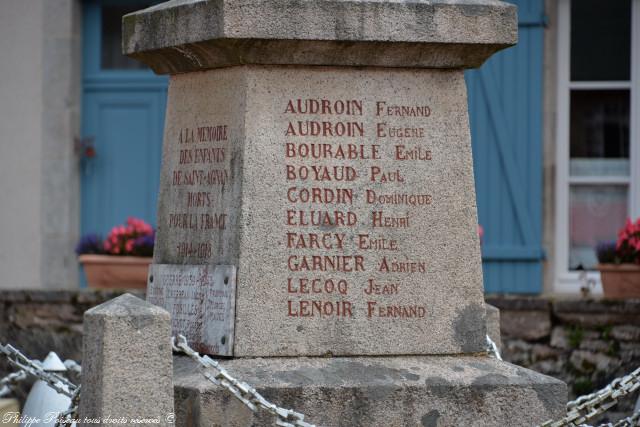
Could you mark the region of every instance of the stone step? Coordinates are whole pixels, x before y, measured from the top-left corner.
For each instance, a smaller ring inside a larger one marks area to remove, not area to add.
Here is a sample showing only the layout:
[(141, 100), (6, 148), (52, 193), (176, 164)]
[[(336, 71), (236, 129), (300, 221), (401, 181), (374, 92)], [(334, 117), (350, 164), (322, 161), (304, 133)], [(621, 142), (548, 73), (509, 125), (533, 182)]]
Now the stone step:
[[(567, 389), (563, 382), (493, 358), (482, 356), (408, 356), (402, 357), (280, 358), (259, 358), (224, 360), (220, 363), (233, 376), (252, 385), (272, 403), (305, 414), (305, 420), (318, 426), (423, 426), (427, 427), (458, 426), (533, 426), (549, 419), (557, 419), (564, 415)], [(186, 357), (174, 357), (174, 386), (177, 426), (259, 426), (274, 425), (274, 417), (263, 411), (255, 415), (229, 392), (207, 380), (193, 361)]]

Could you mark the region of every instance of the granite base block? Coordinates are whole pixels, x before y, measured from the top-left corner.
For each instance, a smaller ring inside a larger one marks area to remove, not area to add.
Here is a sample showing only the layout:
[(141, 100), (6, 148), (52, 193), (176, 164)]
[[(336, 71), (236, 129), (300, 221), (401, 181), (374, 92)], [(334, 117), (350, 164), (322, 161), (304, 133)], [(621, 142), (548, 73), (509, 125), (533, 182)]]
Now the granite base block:
[[(567, 396), (567, 387), (563, 382), (508, 363), (484, 356), (411, 356), (404, 357), (277, 358), (235, 359), (220, 362), (233, 376), (252, 385), (269, 400), (276, 404), (305, 414), (305, 420), (318, 426), (423, 426), (427, 427), (458, 426), (533, 426), (551, 418), (556, 419), (563, 415)], [(186, 357), (175, 357), (174, 372), (176, 426), (265, 426), (274, 424), (273, 417), (264, 412), (255, 415), (228, 392), (205, 379), (194, 362)]]

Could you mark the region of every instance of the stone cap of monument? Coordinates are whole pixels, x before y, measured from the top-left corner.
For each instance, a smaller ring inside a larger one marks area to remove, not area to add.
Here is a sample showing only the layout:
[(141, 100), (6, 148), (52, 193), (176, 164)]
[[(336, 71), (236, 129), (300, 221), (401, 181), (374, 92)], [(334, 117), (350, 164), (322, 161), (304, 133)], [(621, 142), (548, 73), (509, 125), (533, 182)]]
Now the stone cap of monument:
[(364, 66), (434, 68), (477, 68), (492, 54), (517, 42), (517, 6), (495, 0), (188, 0), (172, 0), (123, 17), (123, 53), (146, 63), (158, 74), (172, 74), (247, 64), (289, 65)]

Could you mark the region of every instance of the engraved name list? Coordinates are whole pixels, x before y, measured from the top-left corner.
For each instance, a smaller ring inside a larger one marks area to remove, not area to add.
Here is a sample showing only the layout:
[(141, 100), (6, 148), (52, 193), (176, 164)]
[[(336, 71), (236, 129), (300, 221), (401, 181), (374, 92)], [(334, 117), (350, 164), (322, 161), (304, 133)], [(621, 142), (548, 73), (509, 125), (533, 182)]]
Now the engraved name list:
[(416, 162), (431, 162), (433, 157), (425, 132), (432, 109), (425, 105), (398, 105), (388, 100), (366, 101), (358, 99), (311, 99), (298, 98), (285, 100), (282, 107), (284, 172), (287, 184), (283, 191), (285, 232), (283, 238), (287, 251), (285, 263), (289, 276), (284, 284), (288, 297), (283, 308), (289, 318), (333, 318), (400, 319), (415, 320), (427, 316), (427, 307), (424, 301), (416, 301), (410, 304), (398, 302), (407, 276), (424, 275), (429, 267), (426, 260), (413, 258), (403, 251), (404, 236), (411, 235), (419, 239), (419, 233), (413, 232), (415, 214), (423, 215), (434, 202), (433, 190), (419, 182), (411, 182), (404, 169)]

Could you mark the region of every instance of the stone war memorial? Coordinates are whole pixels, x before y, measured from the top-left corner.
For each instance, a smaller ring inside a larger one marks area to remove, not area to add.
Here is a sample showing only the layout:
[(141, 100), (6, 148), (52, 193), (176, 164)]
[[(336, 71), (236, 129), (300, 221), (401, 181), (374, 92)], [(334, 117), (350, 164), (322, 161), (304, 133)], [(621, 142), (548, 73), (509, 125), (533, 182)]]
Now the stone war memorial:
[[(493, 53), (517, 43), (517, 9), (513, 5), (493, 0), (384, 1), (380, 0), (174, 0), (128, 15), (123, 18), (123, 52), (147, 64), (158, 74), (170, 74), (157, 224), (157, 240), (146, 299), (170, 312), (173, 333), (185, 335), (193, 349), (220, 359), (224, 368), (256, 388), (272, 402), (305, 414), (305, 421), (320, 426), (532, 426), (563, 415), (567, 388), (562, 382), (489, 357), (468, 112), (464, 70), (481, 66)], [(175, 424), (201, 426), (243, 426), (274, 425), (270, 414), (254, 414), (226, 391), (204, 378), (195, 362), (185, 357), (174, 357)]]

